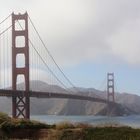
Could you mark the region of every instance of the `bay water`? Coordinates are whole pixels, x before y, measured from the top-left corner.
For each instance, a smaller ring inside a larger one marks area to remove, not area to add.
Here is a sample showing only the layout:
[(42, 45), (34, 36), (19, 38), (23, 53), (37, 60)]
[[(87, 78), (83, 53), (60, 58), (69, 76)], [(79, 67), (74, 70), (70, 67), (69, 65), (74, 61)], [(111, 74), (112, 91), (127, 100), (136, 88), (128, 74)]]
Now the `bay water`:
[(33, 115), (32, 114), (31, 119), (35, 120), (49, 124), (54, 124), (62, 122), (79, 123), (84, 123), (93, 125), (97, 126), (96, 125), (102, 126), (107, 125), (112, 125), (117, 124), (115, 125), (129, 126), (135, 128), (140, 128), (140, 115), (135, 115), (119, 117), (100, 116), (91, 116), (93, 115), (89, 116), (65, 116), (49, 115)]

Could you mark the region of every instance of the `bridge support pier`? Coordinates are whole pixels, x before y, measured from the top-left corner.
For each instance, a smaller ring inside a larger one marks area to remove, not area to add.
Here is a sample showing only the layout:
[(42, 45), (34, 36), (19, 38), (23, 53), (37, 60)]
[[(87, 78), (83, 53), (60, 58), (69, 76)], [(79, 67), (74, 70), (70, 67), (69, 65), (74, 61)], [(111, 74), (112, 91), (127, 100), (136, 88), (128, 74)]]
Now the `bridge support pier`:
[[(12, 97), (12, 116), (15, 118), (24, 118), (29, 119), (30, 117), (30, 105), (29, 88), (29, 50), (28, 33), (28, 15), (27, 13), (23, 14), (17, 14), (12, 13), (12, 88), (15, 92), (18, 88), (17, 87), (17, 78), (20, 74), (21, 75), (24, 77), (25, 88), (24, 90), (26, 91), (24, 95), (20, 96), (19, 96), (15, 94)], [(20, 64), (17, 64), (18, 60), (17, 61), (18, 57), (16, 56), (20, 55), (20, 54), (24, 56), (24, 62), (25, 66), (19, 67), (17, 66)], [(18, 46), (17, 39), (18, 38), (24, 38), (24, 40), (20, 42), (21, 46)], [(22, 29), (17, 28), (17, 25), (18, 23), (21, 28)], [(23, 24), (21, 25), (19, 21), (22, 21)]]

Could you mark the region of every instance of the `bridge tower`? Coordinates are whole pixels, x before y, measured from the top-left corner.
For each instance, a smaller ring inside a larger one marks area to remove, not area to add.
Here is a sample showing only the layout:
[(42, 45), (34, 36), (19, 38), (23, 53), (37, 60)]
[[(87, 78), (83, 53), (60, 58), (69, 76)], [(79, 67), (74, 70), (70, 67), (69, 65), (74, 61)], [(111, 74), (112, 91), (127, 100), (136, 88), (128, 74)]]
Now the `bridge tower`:
[[(16, 94), (15, 93), (12, 97), (12, 116), (15, 118), (24, 118), (29, 119), (30, 117), (30, 105), (29, 88), (29, 50), (28, 33), (28, 16), (27, 12), (24, 14), (16, 14), (12, 13), (12, 88), (14, 91), (18, 89), (17, 86), (17, 78), (20, 74), (21, 75), (24, 77), (25, 89), (24, 95), (20, 96), (19, 96)], [(20, 54), (24, 56), (25, 59), (23, 60), (25, 61), (24, 64), (26, 64), (22, 67), (18, 67), (17, 61), (18, 57), (16, 56), (20, 55)], [(24, 24), (22, 28), (20, 29), (17, 28), (17, 25), (21, 20), (23, 24)], [(17, 39), (19, 38), (23, 38), (23, 41), (20, 42), (21, 46), (18, 46)]]
[(110, 101), (115, 102), (114, 93), (115, 93), (114, 90), (114, 73), (107, 73), (107, 97), (108, 103)]

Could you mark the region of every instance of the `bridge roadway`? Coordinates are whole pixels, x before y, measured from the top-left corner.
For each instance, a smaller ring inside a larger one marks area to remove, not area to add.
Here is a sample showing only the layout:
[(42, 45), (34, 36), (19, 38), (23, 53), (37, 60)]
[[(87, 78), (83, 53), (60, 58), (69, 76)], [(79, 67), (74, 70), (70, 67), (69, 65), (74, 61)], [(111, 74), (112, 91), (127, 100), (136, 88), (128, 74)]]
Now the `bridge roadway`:
[[(43, 98), (57, 98), (70, 99), (81, 100), (85, 100), (93, 102), (108, 103), (108, 101), (104, 99), (87, 96), (79, 95), (72, 94), (58, 93), (47, 92), (33, 91), (29, 91), (29, 93), (28, 93), (30, 97)], [(0, 89), (0, 96), (12, 97), (13, 96), (24, 96), (28, 95), (26, 93), (26, 91), (20, 90), (13, 91), (15, 90)], [(111, 101), (110, 103), (112, 103)]]

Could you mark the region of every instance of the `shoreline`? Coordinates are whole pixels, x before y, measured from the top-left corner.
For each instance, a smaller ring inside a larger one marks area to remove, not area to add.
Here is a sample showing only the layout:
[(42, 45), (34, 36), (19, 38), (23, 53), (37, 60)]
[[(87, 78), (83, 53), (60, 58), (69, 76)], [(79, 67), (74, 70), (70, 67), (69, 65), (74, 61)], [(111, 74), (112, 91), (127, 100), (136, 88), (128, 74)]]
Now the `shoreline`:
[(0, 139), (2, 140), (6, 140), (8, 139), (13, 140), (17, 139), (18, 140), (22, 139), (31, 140), (93, 140), (91, 139), (98, 140), (139, 140), (140, 138), (140, 128), (134, 128), (115, 123), (109, 124), (96, 125), (92, 125), (85, 123), (73, 123), (65, 122), (57, 123), (53, 125), (50, 125), (46, 123), (42, 123), (38, 121), (21, 119), (14, 119), (10, 117), (6, 114), (0, 113)]

